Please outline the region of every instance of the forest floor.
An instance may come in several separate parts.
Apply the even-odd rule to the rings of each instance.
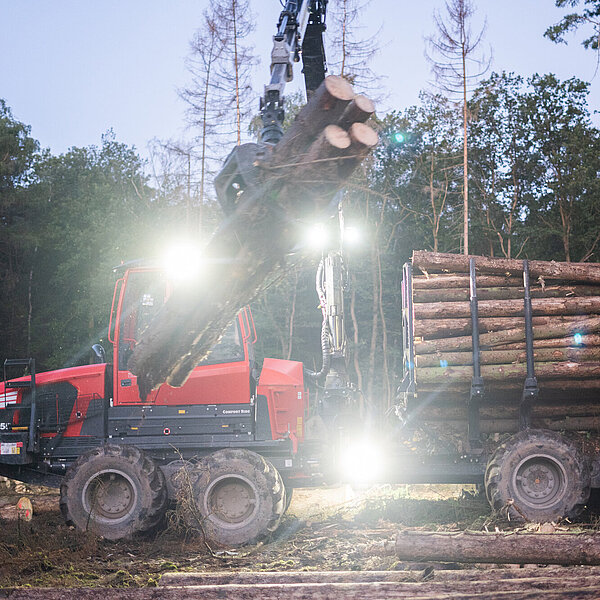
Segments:
[[[421,565],[400,563],[392,556],[371,556],[364,552],[365,546],[374,542],[392,539],[398,529],[417,529],[440,531],[513,529],[514,525],[490,514],[489,504],[471,487],[421,485],[417,486],[379,486],[363,492],[355,492],[348,487],[296,490],[291,505],[278,530],[269,542],[235,552],[212,552],[196,537],[169,527],[149,538],[112,542],[79,532],[65,524],[59,509],[57,491],[44,488],[7,490],[0,497],[0,588],[25,586],[38,587],[134,587],[157,586],[163,573],[193,571],[258,571],[399,570],[407,568],[425,568]],[[32,500],[34,511],[32,522],[24,522],[17,517],[16,503],[23,494]],[[597,517],[588,514],[581,523],[564,525],[579,529],[597,529]],[[444,568],[458,568],[458,565],[445,565]]]

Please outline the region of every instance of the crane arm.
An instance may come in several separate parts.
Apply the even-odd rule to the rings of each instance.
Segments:
[[[262,123],[261,142],[275,144],[282,138],[282,126],[284,118],[283,95],[285,84],[293,80],[293,62],[298,62],[302,55],[304,77],[308,97],[316,89],[325,78],[326,62],[322,35],[326,27],[325,23],[327,0],[287,0],[278,22],[276,34],[273,39],[273,47],[271,55],[270,80],[266,87],[260,103]]]

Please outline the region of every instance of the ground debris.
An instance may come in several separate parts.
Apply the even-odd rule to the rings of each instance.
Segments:
[[[30,523],[19,523],[15,507],[21,494],[1,497],[0,514],[3,524],[0,534],[0,588],[28,586],[57,588],[78,587],[136,591],[135,588],[156,587],[167,574],[194,572],[298,572],[347,571],[351,572],[380,571],[404,573],[411,578],[420,576],[431,564],[400,561],[394,556],[366,556],[361,549],[373,543],[393,540],[397,529],[443,531],[482,530],[484,522],[490,530],[516,530],[515,526],[491,514],[487,502],[478,495],[460,496],[460,489],[454,486],[380,486],[363,492],[353,492],[349,488],[297,490],[291,506],[280,527],[268,543],[217,556],[210,555],[198,538],[167,529],[152,536],[113,542],[79,532],[65,524],[59,510],[57,494],[31,495],[35,515]],[[596,528],[597,521],[591,515],[586,522],[554,524],[558,530],[590,532]],[[436,577],[443,566],[439,564],[433,564]]]

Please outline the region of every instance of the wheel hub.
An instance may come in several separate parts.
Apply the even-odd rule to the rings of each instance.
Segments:
[[[210,514],[215,518],[227,524],[240,525],[250,520],[257,508],[257,494],[252,483],[245,478],[238,476],[226,476],[216,480],[210,487],[207,494],[207,506]]]
[[[566,475],[563,466],[550,456],[544,455],[525,458],[516,469],[515,482],[515,490],[521,501],[528,505],[540,508],[550,505],[560,499],[566,489]]]
[[[124,472],[108,470],[99,473],[88,480],[83,492],[84,505],[87,511],[96,519],[113,522],[126,518],[134,506],[137,498],[135,487],[129,477]]]

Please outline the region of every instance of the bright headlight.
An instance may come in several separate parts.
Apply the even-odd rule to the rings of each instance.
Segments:
[[[377,443],[370,440],[363,440],[350,445],[341,452],[340,459],[341,477],[346,481],[360,483],[367,483],[381,480],[384,473],[386,459],[384,451]]]
[[[176,283],[194,280],[198,277],[202,269],[202,258],[198,247],[194,243],[183,241],[171,246],[165,253],[161,262],[169,278]]]
[[[330,238],[330,234],[326,226],[322,223],[318,223],[307,229],[305,237],[307,246],[313,249],[323,250],[328,245]]]

